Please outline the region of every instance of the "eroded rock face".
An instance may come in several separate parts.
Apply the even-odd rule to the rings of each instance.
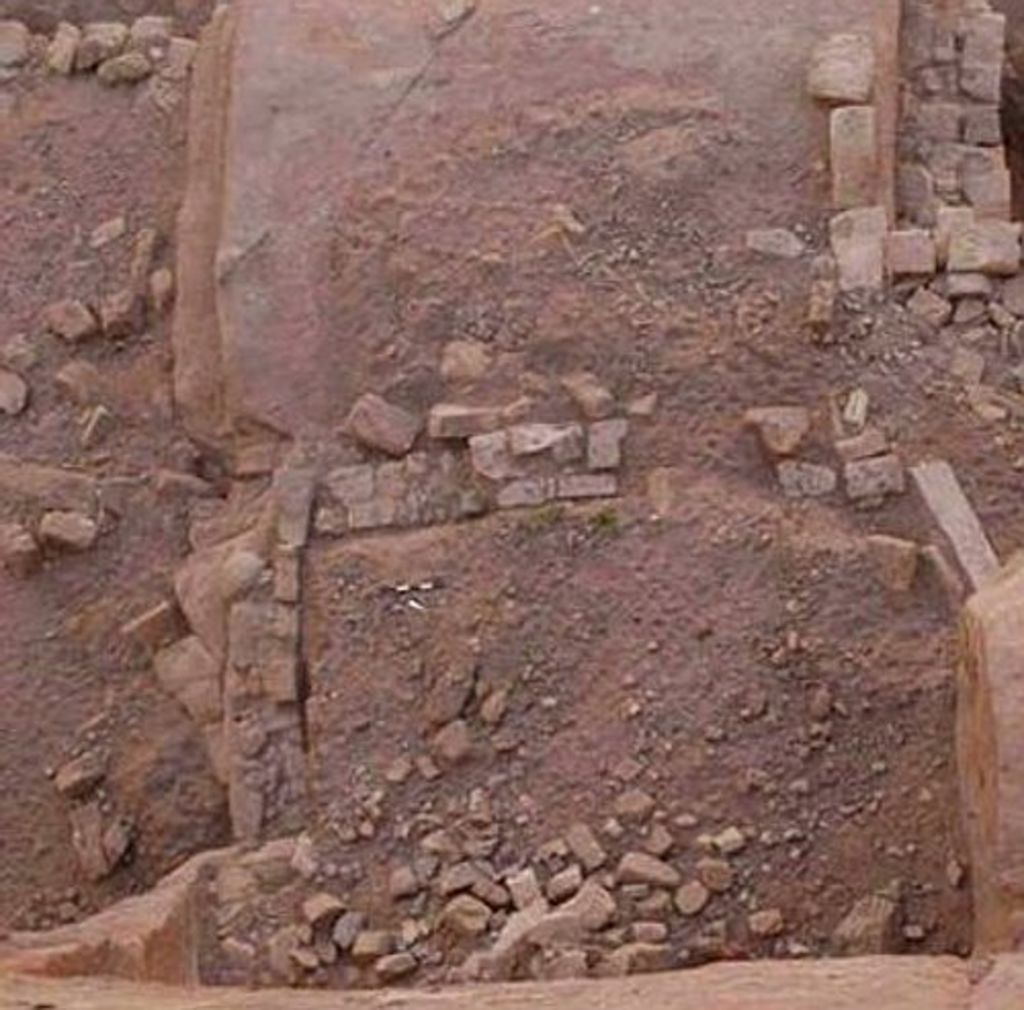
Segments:
[[[1019,817],[1024,799],[1024,774],[1016,757],[1024,718],[1024,624],[1018,619],[1024,604],[1024,559],[1017,555],[1001,574],[966,602],[962,624],[963,655],[958,677],[957,747],[964,818],[972,851],[976,950],[987,952],[1017,949],[1024,933],[1024,893],[1009,883],[1024,879],[1024,825]]]

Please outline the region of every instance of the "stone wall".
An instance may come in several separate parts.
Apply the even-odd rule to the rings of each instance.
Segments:
[[[10,18],[24,21],[35,32],[51,33],[60,21],[82,24],[90,21],[107,20],[127,21],[141,15],[174,15],[179,29],[189,34],[195,34],[208,19],[217,0],[0,0],[0,20]]]

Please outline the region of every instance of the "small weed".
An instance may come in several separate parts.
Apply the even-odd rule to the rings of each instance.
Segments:
[[[522,524],[525,529],[536,532],[542,531],[552,527],[560,522],[564,516],[564,506],[556,504],[546,504],[532,510],[524,519]]]
[[[621,531],[621,518],[616,508],[612,506],[607,506],[592,516],[589,521],[591,527],[595,532],[612,535]]]

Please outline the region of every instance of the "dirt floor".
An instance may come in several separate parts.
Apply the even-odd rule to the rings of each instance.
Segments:
[[[968,954],[972,923],[953,766],[954,615],[942,587],[923,570],[909,594],[881,585],[864,540],[877,532],[929,543],[935,534],[910,494],[858,509],[837,492],[816,502],[787,500],[742,412],[780,402],[810,407],[816,419],[804,458],[834,464],[835,408],[859,388],[906,463],[935,456],[951,461],[1002,557],[1024,539],[1019,487],[1024,455],[1020,417],[978,416],[949,372],[949,345],[903,310],[904,295],[847,305],[829,343],[815,342],[803,324],[814,256],[826,249],[825,166],[807,161],[808,138],[773,134],[787,108],[739,108],[720,85],[737,66],[694,57],[685,109],[642,87],[549,117],[541,100],[503,120],[490,138],[467,134],[449,160],[371,174],[350,188],[351,212],[332,218],[331,274],[320,309],[337,317],[355,307],[364,339],[353,351],[343,399],[371,387],[418,408],[465,392],[483,402],[532,396],[543,419],[564,420],[570,409],[557,377],[586,366],[625,404],[656,394],[653,413],[630,420],[621,499],[592,506],[551,506],[403,533],[315,540],[305,563],[303,630],[310,793],[308,826],[322,871],[378,929],[435,911],[436,897],[388,898],[391,871],[422,856],[422,839],[439,829],[462,830],[499,877],[537,857],[552,876],[568,862],[551,841],[582,819],[598,833],[612,867],[625,852],[654,845],[690,880],[707,849],[699,836],[738,827],[746,839],[732,859],[739,883],[692,918],[665,916],[676,961],[830,954],[835,927],[858,898],[885,890],[902,896],[905,951]],[[215,495],[228,490],[219,468],[175,426],[167,317],[126,340],[69,345],[43,331],[42,309],[63,297],[94,301],[123,283],[139,228],[159,229],[157,264],[174,263],[174,218],[183,192],[185,104],[149,87],[107,90],[90,78],[54,79],[35,69],[0,87],[0,362],[28,380],[32,401],[23,415],[0,418],[0,453],[79,468],[103,480],[109,506],[98,545],[83,555],[51,557],[30,581],[0,578],[0,928],[38,928],[78,918],[150,883],[189,854],[229,841],[226,802],[188,717],[156,684],[147,655],[119,635],[121,624],[169,596],[170,577],[188,549],[188,525],[211,507],[153,479],[160,469],[204,477]],[[132,823],[132,858],[102,883],[87,883],[79,871],[52,769],[86,745],[110,752],[106,805]],[[204,968],[209,981],[264,981],[223,953],[223,940],[259,946],[294,915],[306,884],[268,900],[262,916],[211,930]],[[92,363],[113,424],[98,444],[81,445],[82,405],[70,402],[54,376],[71,359]],[[445,385],[436,368],[443,345],[458,338],[484,343],[494,365],[476,386]],[[791,227],[809,246],[799,260],[768,259],[744,248],[747,227]],[[426,759],[432,734],[457,718],[469,728],[470,748],[449,766]],[[977,339],[996,384],[1011,389],[1019,351],[988,332]],[[438,938],[420,982],[450,979],[454,959]],[[786,924],[782,936],[753,936],[748,915],[778,908]],[[660,919],[650,889],[630,892],[625,921]],[[89,247],[92,229],[124,214],[128,233],[99,250]],[[648,477],[670,467],[671,502],[656,510]],[[0,520],[36,520],[33,505],[3,499]],[[621,799],[633,789],[649,795],[651,809],[636,817]],[[324,451],[333,464],[359,458],[344,444]],[[340,965],[316,977],[325,984],[350,981]],[[381,200],[377,188],[390,175],[396,191]]]

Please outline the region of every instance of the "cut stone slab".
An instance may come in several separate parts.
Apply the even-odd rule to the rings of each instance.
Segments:
[[[854,500],[879,498],[887,495],[900,494],[905,490],[905,475],[902,462],[894,453],[881,456],[848,462],[843,469],[848,498]]]
[[[1002,221],[978,221],[971,225],[951,231],[949,244],[948,269],[953,272],[981,273],[994,276],[1013,276],[1019,271],[1021,264],[1021,224]]]
[[[596,422],[589,426],[587,442],[587,465],[592,470],[611,470],[619,468],[622,461],[622,443],[628,431],[629,424],[627,420],[619,418]]]
[[[934,461],[919,464],[911,469],[911,477],[925,504],[948,542],[972,589],[977,590],[988,584],[999,573],[999,561],[977,516],[970,504],[951,466],[946,461]]]
[[[476,407],[451,404],[437,404],[429,411],[428,430],[431,439],[467,439],[473,436],[492,432],[501,427],[503,422],[502,413],[499,409],[488,407]]]
[[[879,206],[848,210],[834,216],[830,222],[830,237],[831,247],[837,263],[839,287],[842,291],[879,290],[883,287],[885,276],[885,238],[888,228],[887,216],[884,208]]]
[[[823,465],[797,461],[786,460],[778,464],[777,474],[783,493],[788,497],[796,498],[807,497],[820,497],[830,494],[836,489],[837,479],[835,471],[829,467]]]
[[[863,35],[851,33],[837,33],[821,41],[812,51],[807,82],[808,91],[813,98],[826,102],[840,104],[868,103],[872,96],[875,72],[875,58],[874,49],[870,39]]]
[[[873,106],[843,106],[832,111],[830,121],[830,159],[832,175],[832,201],[835,208],[841,210],[872,206],[878,198],[879,186],[879,154],[877,116]]]
[[[420,418],[408,411],[390,403],[378,395],[370,393],[361,396],[354,405],[346,421],[346,427],[352,435],[365,445],[396,457],[403,456],[410,451],[422,427]]]
[[[976,215],[973,208],[958,206],[943,206],[938,208],[936,215],[935,234],[937,258],[940,266],[947,266],[951,239],[954,233],[971,228],[976,223]]]

